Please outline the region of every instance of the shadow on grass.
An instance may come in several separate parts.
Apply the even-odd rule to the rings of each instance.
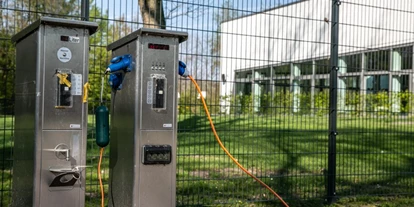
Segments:
[[[208,119],[206,116],[191,115],[182,115],[180,116],[189,117],[178,121],[178,132],[196,132],[207,131],[211,131],[211,130]],[[218,121],[217,123],[214,123],[216,129],[224,128],[224,130],[227,126],[231,126],[238,122],[245,119],[241,117],[235,118],[231,118],[233,119],[223,121],[221,118],[223,116],[218,116],[216,117],[212,117],[213,121],[213,122]]]
[[[408,130],[391,129],[393,128],[385,126],[373,130],[359,127],[342,129],[348,139],[338,139],[337,147],[338,151],[337,159],[339,163],[345,163],[345,166],[337,166],[338,175],[337,176],[338,196],[380,195],[391,196],[413,194],[414,180],[414,155],[412,151],[414,144],[412,136],[413,132]],[[349,161],[346,163],[347,160],[360,164],[353,164],[357,167],[350,169]]]
[[[336,145],[337,149],[337,195],[340,197],[366,195],[400,195],[413,194],[414,180],[414,155],[412,151],[414,144],[412,137],[413,132],[412,128],[394,126],[392,121],[382,125],[375,119],[358,118],[358,122],[354,126],[340,127]],[[319,126],[306,123],[306,125],[299,115],[299,126],[267,125],[267,130],[245,127],[248,132],[249,128],[254,135],[250,136],[244,131],[232,131],[235,135],[229,136],[228,132],[218,131],[223,133],[229,143],[238,143],[242,149],[251,149],[251,140],[257,140],[257,149],[252,152],[238,152],[238,156],[249,158],[259,157],[247,162],[250,168],[254,167],[265,156],[276,159],[278,164],[271,170],[267,170],[260,177],[293,206],[325,206],[327,180],[328,136],[327,126],[323,129]],[[267,198],[260,200],[251,199],[255,197],[252,193],[257,192],[240,189],[233,189],[237,186],[243,186],[246,182],[234,183],[228,181],[234,178],[224,175],[217,180],[210,177],[200,178],[196,181],[187,180],[185,185],[177,188],[177,203],[180,196],[193,204],[198,203],[197,199],[201,199],[199,204],[219,204],[227,200],[228,203],[238,203],[237,198],[245,202],[259,203],[264,201],[277,202],[272,198]],[[184,129],[187,124],[196,130],[204,129],[209,130],[203,117],[193,116],[180,122]],[[196,138],[200,131],[189,134],[180,134],[185,140],[187,136],[194,136],[193,141],[184,144],[188,145],[195,145],[201,147],[215,140],[201,141]],[[237,123],[243,119],[233,119],[217,123],[222,126],[230,126]],[[217,191],[217,186],[221,182],[234,188]],[[194,197],[190,195],[194,193],[201,193],[209,196]],[[204,183],[198,188],[196,182]],[[257,183],[251,188],[259,188]],[[219,193],[223,191],[227,194]],[[185,194],[190,194],[187,198]]]

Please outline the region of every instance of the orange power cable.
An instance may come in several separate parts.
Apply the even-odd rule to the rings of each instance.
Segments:
[[[100,186],[101,194],[101,207],[104,207],[104,191],[102,182],[101,171],[101,166],[102,160],[104,149],[105,148],[101,148],[100,150],[100,154],[98,166],[98,177]]]
[[[230,153],[223,144],[220,139],[216,131],[206,103],[202,94],[201,90],[196,82],[192,77],[190,74],[189,76],[188,76],[195,86],[200,95],[205,111],[206,114],[210,123],[211,128],[214,134],[216,140],[222,149],[238,167],[247,174],[267,189],[276,197],[280,200],[285,207],[289,207],[289,206],[275,191],[262,181],[251,173],[246,170]]]

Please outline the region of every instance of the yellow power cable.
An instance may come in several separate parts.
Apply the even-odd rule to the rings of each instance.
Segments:
[[[101,207],[104,207],[104,190],[102,182],[101,171],[101,166],[102,160],[104,149],[105,148],[101,148],[100,150],[100,154],[98,166],[98,177],[100,186],[101,194]]]
[[[289,207],[288,205],[275,191],[262,181],[251,173],[240,164],[230,153],[223,144],[217,133],[208,109],[200,88],[199,87],[197,83],[192,77],[190,74],[189,76],[188,76],[195,86],[200,95],[203,105],[206,114],[210,123],[210,125],[216,140],[222,149],[238,167],[247,174],[267,189],[276,197],[280,200],[285,207]]]

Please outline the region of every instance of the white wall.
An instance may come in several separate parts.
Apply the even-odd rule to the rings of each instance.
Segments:
[[[277,8],[261,13],[236,19],[222,23],[221,28],[221,73],[226,75],[228,81],[234,81],[234,70],[302,60],[325,56],[329,56],[330,50],[330,23],[324,22],[324,18],[331,19],[331,0],[309,0]],[[340,9],[340,26],[339,39],[340,45],[339,50],[340,54],[367,50],[399,44],[414,42],[414,5],[413,0],[343,0]],[[222,84],[221,95],[232,95],[233,84]]]

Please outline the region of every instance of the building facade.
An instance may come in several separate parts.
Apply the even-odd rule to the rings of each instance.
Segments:
[[[332,1],[326,0],[307,0],[284,5],[273,9],[223,22],[221,26],[221,76],[227,80],[221,87],[221,96],[226,97],[239,94],[252,95],[253,99],[254,111],[258,111],[260,104],[260,96],[264,94],[273,94],[283,91],[288,91],[292,96],[292,112],[299,112],[301,101],[298,95],[306,93],[310,95],[311,107],[314,108],[314,98],[317,93],[329,90],[330,56],[330,30],[332,22],[329,21]],[[380,92],[388,92],[390,100],[399,98],[395,94],[408,91],[414,92],[413,75],[413,50],[414,40],[413,25],[409,20],[414,18],[413,7],[409,0],[384,1],[366,0],[346,0],[340,4],[339,41],[338,102],[338,110],[348,110],[349,95],[353,92],[363,96]],[[393,100],[389,108],[393,112],[401,112],[401,100]],[[223,112],[229,113],[230,102],[224,99],[221,103]]]

